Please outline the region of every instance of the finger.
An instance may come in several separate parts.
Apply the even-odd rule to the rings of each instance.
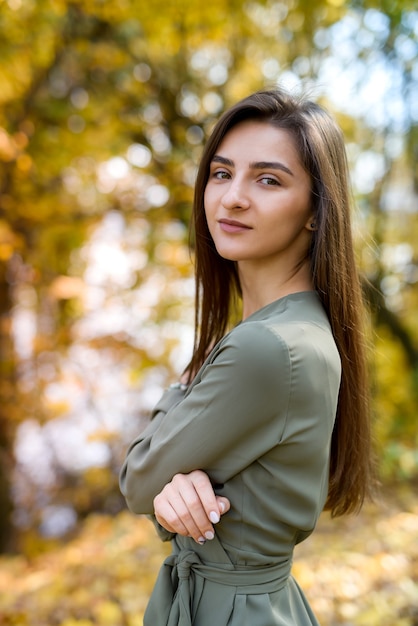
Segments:
[[[172,479],[172,484],[175,490],[180,496],[187,510],[185,510],[179,501],[171,502],[192,537],[200,543],[202,538],[210,540],[214,538],[214,531],[212,523],[208,516],[201,499],[201,494],[197,491],[195,482],[196,476],[184,475],[177,475]],[[206,479],[205,483],[210,480],[202,473]],[[215,499],[216,511],[217,505]],[[197,484],[199,487],[199,480]]]
[[[169,483],[163,490],[154,500],[154,510],[157,521],[166,529],[183,536],[190,536],[200,543],[204,542],[205,539],[200,531],[194,522],[194,520],[180,494],[174,492]]]
[[[165,516],[155,511],[154,516],[159,525],[169,532],[175,534],[182,534],[182,532],[178,532],[178,529],[168,522]]]
[[[221,516],[230,510],[231,504],[230,506],[230,502],[227,497],[221,496],[216,496],[216,498],[218,506],[220,513]]]
[[[157,522],[167,530],[173,533],[184,534],[188,531],[175,513],[170,503],[169,503],[162,492],[154,498],[154,514]]]
[[[195,490],[198,495],[207,519],[211,524],[215,524],[219,522],[222,512],[217,500],[217,498],[210,480],[206,473],[199,470],[193,472],[189,475],[191,479]]]

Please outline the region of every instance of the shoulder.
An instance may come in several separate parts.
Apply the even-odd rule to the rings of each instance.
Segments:
[[[255,321],[241,324],[232,330],[218,345],[212,355],[212,362],[229,366],[229,373],[233,372],[233,378],[250,379],[261,382],[263,387],[271,382],[276,385],[278,377],[284,382],[290,378],[291,360],[288,344],[284,338],[279,334],[274,333],[268,324],[263,321]]]
[[[276,358],[279,351],[283,357],[286,353],[291,359],[292,354],[308,351],[322,345],[335,349],[335,343],[328,318],[316,292],[301,292],[289,295],[270,304],[256,312],[232,330],[218,345],[219,350],[234,349],[240,352],[240,356],[248,356],[252,358],[272,356]]]
[[[232,350],[237,352],[241,358],[248,358],[249,360],[260,359],[264,361],[270,357],[277,358],[278,352],[283,353],[285,356],[288,352],[287,341],[283,338],[281,334],[274,331],[270,323],[266,321],[255,321],[253,322],[243,323],[235,328],[221,341],[219,346],[220,350]]]
[[[269,319],[245,322],[238,326],[226,337],[220,342],[215,358],[227,358],[234,362],[238,369],[249,370],[258,375],[276,378],[296,370],[309,369],[319,375],[323,370],[334,370],[338,375],[340,371],[340,358],[331,329],[327,323],[319,324],[315,321],[303,319],[279,319],[274,317]]]
[[[286,344],[280,337],[274,336],[264,322],[245,322],[235,328],[217,344],[198,374],[192,386],[201,391],[200,399],[206,405],[213,405],[213,395],[238,408],[242,420],[246,414],[250,420],[255,416],[261,421],[263,416],[271,416],[277,412],[277,407],[282,406],[285,413],[286,405],[284,398],[288,396],[292,378],[291,364]],[[203,399],[202,394],[206,389],[206,395]]]

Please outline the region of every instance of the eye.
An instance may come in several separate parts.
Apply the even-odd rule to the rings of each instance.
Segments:
[[[228,171],[224,170],[215,170],[212,174],[212,178],[219,180],[223,180],[231,178],[230,177],[230,175]]]
[[[272,186],[280,186],[281,184],[276,178],[269,176],[261,176],[259,180],[263,185]]]

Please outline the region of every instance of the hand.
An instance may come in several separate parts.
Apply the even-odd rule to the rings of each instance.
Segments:
[[[197,543],[202,544],[208,539],[214,539],[214,526],[220,519],[221,515],[227,512],[230,508],[229,499],[215,494],[209,478],[206,473],[200,470],[196,470],[188,474],[176,474],[173,478],[154,499],[154,512],[158,523],[170,532],[192,537]]]

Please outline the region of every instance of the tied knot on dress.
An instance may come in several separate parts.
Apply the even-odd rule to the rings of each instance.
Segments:
[[[177,563],[176,562],[177,575],[180,581],[189,579],[194,565],[201,564],[201,560],[195,552],[191,550],[183,550],[178,554],[176,559]]]
[[[192,626],[193,620],[192,612],[193,599],[200,596],[203,591],[204,579],[196,577],[195,572],[203,566],[197,553],[189,549],[182,549],[178,554],[173,554],[166,559],[156,584],[165,589],[164,596],[167,602],[153,607],[151,602],[147,609],[144,624],[151,624],[160,626]],[[154,615],[151,619],[149,614]],[[158,612],[153,614],[153,610]]]
[[[207,563],[203,562],[198,553],[188,547],[183,547],[165,559],[144,617],[144,626],[193,626],[195,614],[206,584],[211,586],[211,594],[219,609],[225,613],[226,624],[234,605],[235,594],[241,594],[238,598],[243,598],[243,594],[275,593],[285,585],[290,573],[291,560],[286,559],[266,567],[251,567],[238,570],[229,559],[219,542],[215,539],[208,555],[214,559]]]

